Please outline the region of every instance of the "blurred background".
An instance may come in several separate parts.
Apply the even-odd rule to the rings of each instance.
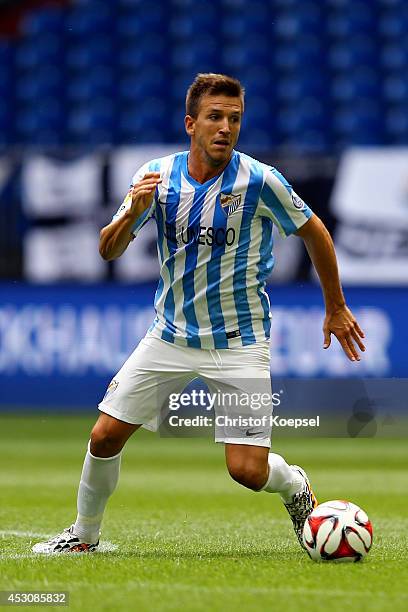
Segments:
[[[197,72],[223,72],[239,78],[246,88],[246,111],[238,149],[278,168],[327,225],[335,240],[346,297],[367,335],[367,352],[360,364],[349,364],[335,342],[329,351],[322,351],[323,300],[300,239],[275,240],[276,267],[268,285],[272,306],[272,374],[285,377],[408,377],[408,294],[408,3],[404,0],[165,0],[150,2],[143,0],[0,0],[0,411],[28,408],[81,410],[95,406],[109,380],[143,336],[153,317],[153,298],[158,275],[154,223],[149,224],[121,259],[107,264],[98,254],[99,231],[121,203],[134,171],[148,159],[188,148],[183,122],[185,92]]]

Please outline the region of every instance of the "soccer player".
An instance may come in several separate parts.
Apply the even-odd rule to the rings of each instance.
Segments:
[[[118,481],[122,448],[130,436],[141,426],[155,430],[159,421],[161,400],[170,393],[182,391],[191,380],[201,377],[211,390],[244,392],[257,386],[270,390],[270,314],[265,282],[273,266],[272,229],[274,223],[284,237],[294,233],[302,238],[319,277],[325,299],[324,348],[328,348],[334,333],[350,361],[360,361],[358,350],[364,351],[363,333],[345,302],[340,284],[333,243],[322,222],[301,199],[277,170],[235,150],[244,110],[244,91],[239,81],[224,75],[199,73],[187,92],[185,126],[191,141],[190,150],[145,163],[134,175],[130,190],[111,223],[101,230],[100,253],[105,260],[120,257],[148,219],[154,218],[158,228],[158,249],[161,271],[155,299],[156,316],[145,337],[112,380],[99,407],[101,413],[92,431],[79,486],[76,523],[49,541],[37,544],[32,548],[36,553],[91,552],[97,549],[105,506]],[[287,464],[283,457],[270,452],[270,420],[265,419],[265,426],[254,428],[228,424],[215,426],[215,440],[224,443],[227,468],[233,480],[252,490],[278,493],[287,508],[300,544],[304,521],[317,503],[306,474],[300,467]],[[272,402],[256,417],[272,415]],[[236,407],[224,408],[226,416],[237,415]]]

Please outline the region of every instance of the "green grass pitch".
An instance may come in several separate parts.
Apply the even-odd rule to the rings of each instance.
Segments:
[[[278,610],[407,610],[408,604],[406,584],[408,519],[407,454],[406,440],[366,439],[274,439],[273,449],[289,461],[301,464],[309,473],[320,501],[339,498],[349,499],[366,509],[374,525],[374,542],[372,550],[364,562],[355,564],[316,564],[309,560],[296,541],[289,519],[277,496],[247,491],[229,478],[224,466],[223,447],[205,439],[163,439],[147,432],[137,432],[125,449],[119,487],[109,503],[102,536],[106,551],[87,556],[38,557],[31,554],[31,544],[70,525],[75,515],[76,489],[88,436],[94,417],[4,416],[0,418],[1,469],[0,542],[0,590],[67,590],[70,594],[69,610],[82,611],[161,610],[251,611]]]

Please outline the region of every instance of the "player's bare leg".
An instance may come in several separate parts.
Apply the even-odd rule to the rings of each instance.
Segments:
[[[279,494],[291,518],[295,532],[300,543],[303,547],[302,538],[303,526],[307,517],[317,505],[317,500],[312,490],[306,473],[298,466],[294,465],[290,466],[280,455],[269,452],[269,448],[257,446],[234,444],[225,444],[225,451],[227,467],[232,478],[244,486],[255,491],[275,492]]]
[[[225,444],[225,452],[226,462],[229,473],[234,480],[248,488],[257,491],[261,489],[268,479],[268,460],[269,448],[265,447],[236,444]]]
[[[142,425],[133,425],[117,419],[107,414],[102,412],[99,417],[94,426],[91,433],[90,446],[90,451],[95,457],[104,458],[112,457],[120,452],[129,438]]]
[[[116,487],[119,477],[121,454],[122,449],[128,439],[141,425],[134,425],[123,422],[102,412],[91,432],[91,438],[85,458],[78,491],[77,504],[78,515],[75,524],[58,535],[50,541],[37,544],[32,548],[34,552],[49,554],[65,552],[93,552],[98,547],[100,528],[105,508],[108,500]]]

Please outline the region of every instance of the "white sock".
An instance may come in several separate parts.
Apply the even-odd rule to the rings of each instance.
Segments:
[[[301,490],[304,482],[302,477],[296,470],[292,469],[280,455],[270,452],[268,457],[269,473],[268,480],[262,488],[261,491],[272,492],[278,492],[281,498],[284,503],[289,503],[292,501],[293,495]]]
[[[115,489],[119,478],[121,453],[109,458],[101,458],[93,456],[90,452],[90,446],[88,443],[88,449],[85,458],[78,491],[77,502],[78,515],[74,527],[74,533],[82,540],[88,543],[96,543],[98,539],[104,511],[108,499]]]

